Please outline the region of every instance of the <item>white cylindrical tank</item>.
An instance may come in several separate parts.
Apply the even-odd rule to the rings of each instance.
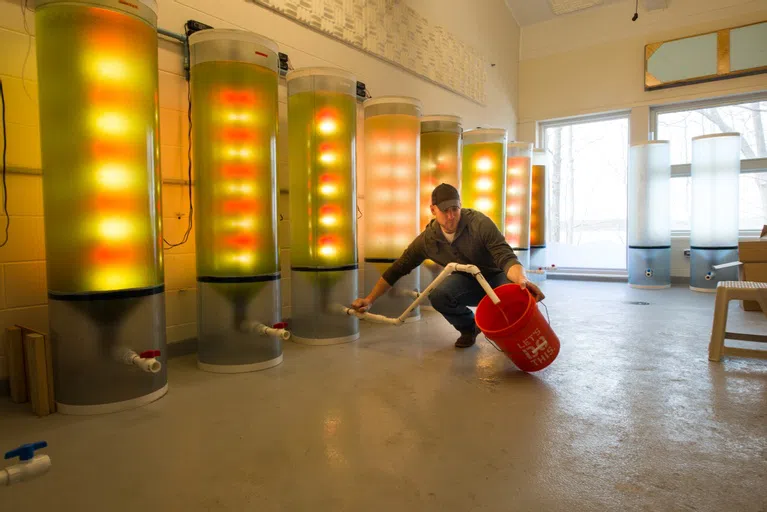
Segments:
[[[692,290],[714,292],[719,281],[738,280],[737,267],[715,270],[713,266],[736,261],[738,257],[739,211],[739,186],[741,137],[739,133],[723,133],[692,138],[692,212],[690,222],[691,230],[690,241],[691,253],[690,286]]]
[[[371,290],[387,268],[401,256],[403,252],[419,233],[419,156],[421,102],[415,98],[391,96],[369,99],[364,103],[365,179],[365,209],[368,215],[364,215],[365,235],[364,281],[366,290]],[[373,308],[373,313],[393,317],[399,316],[413,300],[407,292],[419,289],[419,268],[412,272],[401,278],[389,292],[377,300]],[[420,315],[417,307],[412,313],[411,318],[416,320]]]
[[[628,269],[630,286],[640,288],[666,288],[670,286],[671,242],[670,219],[670,145],[668,141],[652,141],[632,146],[630,152],[630,161],[628,177]]]
[[[530,267],[530,224],[531,202],[532,168],[532,144],[524,142],[509,142],[507,146],[507,166],[506,217],[504,229],[506,240],[515,252],[519,260],[526,269]]]

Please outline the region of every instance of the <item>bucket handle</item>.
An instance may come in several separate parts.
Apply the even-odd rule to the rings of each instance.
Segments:
[[[484,332],[482,333],[486,341],[498,351],[503,353],[504,351],[497,346],[491,339],[487,337],[487,336]],[[546,313],[547,319],[547,321],[550,325],[550,319],[548,309],[546,304],[542,301],[541,300],[540,304],[543,305]]]

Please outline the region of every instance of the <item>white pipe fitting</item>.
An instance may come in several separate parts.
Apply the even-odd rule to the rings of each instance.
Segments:
[[[281,328],[273,328],[259,322],[245,323],[243,327],[247,332],[253,332],[263,336],[275,336],[286,341],[291,338],[291,333],[287,329]]]
[[[36,455],[30,460],[4,468],[0,469],[0,486],[8,486],[32,479],[47,473],[51,466],[51,458],[47,455]]]
[[[141,369],[142,371],[155,374],[161,371],[163,364],[154,357],[149,357],[143,358],[133,350],[123,347],[119,347],[115,349],[115,358],[119,361],[129,365],[134,365]]]
[[[405,322],[399,318],[391,318],[381,315],[374,314],[366,312],[362,312],[355,310],[351,308],[344,307],[344,311],[347,315],[356,317],[360,319],[378,323],[393,325],[400,325]]]

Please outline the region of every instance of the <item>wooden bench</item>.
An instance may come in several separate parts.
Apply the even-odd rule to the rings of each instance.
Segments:
[[[767,343],[767,335],[750,334],[730,332],[726,331],[729,304],[730,300],[753,300],[759,303],[763,312],[767,317],[767,283],[743,281],[721,281],[717,287],[713,325],[709,348],[709,361],[720,361],[723,355],[731,356],[760,358],[767,359],[767,351],[729,347],[724,346],[725,339],[755,342]]]

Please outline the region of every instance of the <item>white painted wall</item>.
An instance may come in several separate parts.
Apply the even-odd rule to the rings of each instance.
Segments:
[[[640,143],[648,139],[650,106],[685,101],[767,90],[767,74],[648,92],[644,92],[644,48],[646,44],[755,22],[767,19],[767,0],[670,0],[668,9],[649,12],[640,10],[640,18],[635,22],[630,21],[634,10],[634,0],[625,0],[615,3],[528,26],[522,28],[520,63],[520,101],[518,135],[521,140],[537,141],[537,123],[546,120],[613,111],[630,110],[631,144]],[[672,274],[676,276],[689,276],[689,264],[682,252],[688,245],[687,238],[673,240]]]

